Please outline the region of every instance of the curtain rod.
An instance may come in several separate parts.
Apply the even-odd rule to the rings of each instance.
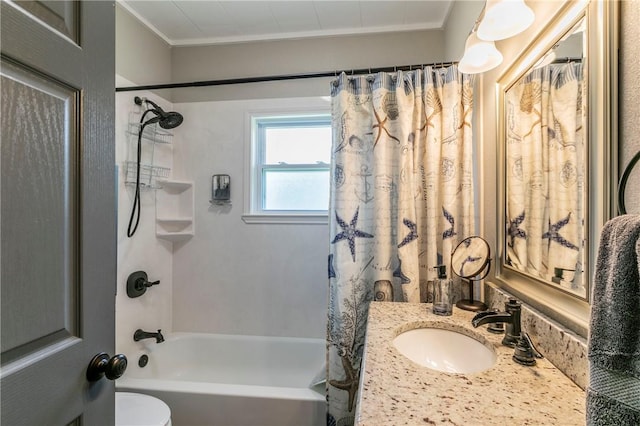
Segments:
[[[214,86],[264,82],[273,81],[330,77],[335,77],[343,72],[351,75],[383,72],[408,71],[415,69],[420,69],[426,66],[439,66],[443,67],[457,64],[457,62],[436,62],[438,63],[371,68],[355,69],[340,71],[332,71],[312,73],[276,75],[268,76],[238,78],[189,82],[148,85],[125,87],[117,87],[114,91],[119,92],[146,90],[154,90],[180,88]]]
[[[554,64],[558,64],[574,62],[579,62],[583,61],[583,57],[566,57],[562,58],[559,58],[555,59],[552,63]]]

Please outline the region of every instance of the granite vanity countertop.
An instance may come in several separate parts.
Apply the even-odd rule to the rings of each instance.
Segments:
[[[431,313],[431,304],[418,304],[383,302],[372,302],[370,306],[356,415],[356,426],[391,425],[585,425],[585,393],[558,369],[545,359],[539,359],[534,367],[521,366],[512,360],[514,349],[500,345],[503,335],[492,334],[483,326],[474,329],[471,324],[474,313],[454,308],[453,316],[437,316]],[[392,342],[398,334],[411,329],[431,326],[454,330],[475,338],[496,351],[497,363],[488,370],[470,374],[443,373],[416,364],[397,351]]]

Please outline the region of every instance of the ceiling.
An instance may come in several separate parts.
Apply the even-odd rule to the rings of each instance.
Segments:
[[[367,1],[336,1],[314,0],[282,1],[247,1],[243,0],[223,1],[202,0],[198,1],[172,0],[162,1],[118,0],[121,5],[172,46],[180,46],[231,43],[254,41],[353,34],[374,33],[428,29],[439,29],[444,27],[454,0],[388,1],[371,0]]]

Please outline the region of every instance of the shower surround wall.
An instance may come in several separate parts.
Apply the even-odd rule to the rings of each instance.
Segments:
[[[329,112],[329,100],[318,97],[310,98],[248,100],[192,103],[176,103],[173,107],[184,115],[185,120],[180,130],[184,137],[181,143],[174,146],[174,171],[194,181],[196,234],[190,241],[173,248],[173,330],[180,331],[250,335],[324,338],[326,327],[328,224],[247,224],[242,220],[245,198],[246,153],[245,146],[251,140],[247,123],[249,112],[290,111],[313,108]],[[210,206],[212,174],[228,174],[231,178],[231,206]]]
[[[134,331],[139,328],[149,332],[161,329],[164,334],[172,329],[172,247],[170,242],[157,239],[155,235],[155,191],[142,189],[141,194],[141,212],[139,226],[132,239],[127,237],[127,229],[133,201],[134,187],[124,185],[125,177],[123,166],[131,143],[137,142],[136,136],[128,135],[129,112],[139,110],[134,103],[134,96],[148,97],[167,110],[173,110],[172,105],[156,95],[145,92],[127,93],[116,93],[116,164],[118,168],[118,247],[116,314],[116,347],[118,352],[127,355],[133,354],[141,348],[143,343],[133,342]],[[160,284],[152,287],[142,296],[134,299],[128,297],[126,291],[126,282],[129,274],[139,270],[147,272],[150,281],[160,280]],[[164,146],[156,149],[157,159],[163,166],[172,167],[171,147]],[[117,85],[132,85],[128,81],[118,75],[116,81]],[[174,136],[172,143],[177,143],[178,138]]]

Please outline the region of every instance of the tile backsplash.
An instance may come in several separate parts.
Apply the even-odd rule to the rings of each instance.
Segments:
[[[588,372],[587,343],[585,339],[566,329],[556,322],[538,311],[523,303],[522,308],[522,329],[528,333],[537,349],[553,364],[581,388],[585,390],[588,383]],[[485,301],[490,308],[496,308],[503,312],[506,300],[511,296],[504,291],[490,284],[485,284]]]

